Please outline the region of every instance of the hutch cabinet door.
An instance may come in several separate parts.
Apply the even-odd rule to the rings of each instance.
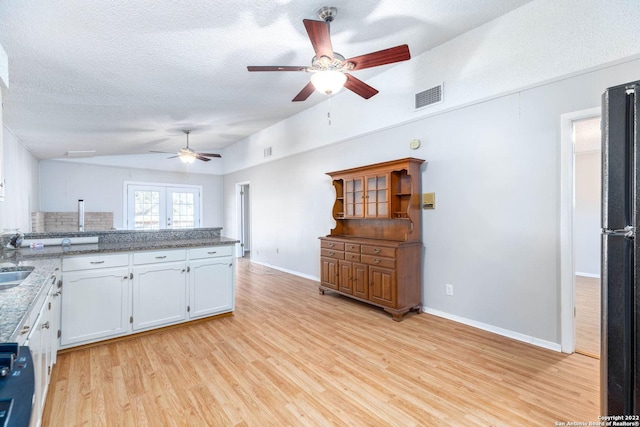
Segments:
[[[346,178],[344,181],[344,198],[345,218],[364,218],[364,177],[357,177],[355,178]]]
[[[389,179],[388,174],[376,174],[378,175],[367,176],[365,177],[366,183],[366,208],[365,217],[370,218],[389,218]]]
[[[344,293],[351,294],[353,293],[353,281],[352,279],[353,263],[348,261],[339,261],[339,286],[338,290]]]
[[[369,297],[369,287],[367,282],[368,276],[368,266],[363,264],[357,263],[353,263],[352,269],[353,285],[353,295],[359,298],[368,299]]]
[[[369,299],[373,302],[386,306],[395,307],[397,299],[396,293],[397,289],[396,284],[396,274],[395,270],[388,269],[375,266],[369,266],[369,278],[370,282]]]
[[[321,257],[321,281],[322,285],[332,289],[338,290],[339,269],[338,260],[331,258]]]

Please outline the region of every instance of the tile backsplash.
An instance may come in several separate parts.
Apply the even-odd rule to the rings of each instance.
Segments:
[[[31,212],[32,233],[37,233],[66,231],[78,231],[78,212]],[[85,212],[85,231],[107,231],[113,229],[113,212]]]

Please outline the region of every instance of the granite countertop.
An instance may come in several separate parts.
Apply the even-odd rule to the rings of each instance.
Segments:
[[[153,233],[120,232],[100,233],[99,243],[83,244],[73,244],[69,246],[47,245],[40,249],[23,248],[14,250],[0,249],[0,270],[11,270],[17,267],[31,266],[35,267],[31,274],[18,286],[0,291],[0,342],[15,340],[39,297],[47,289],[45,285],[53,272],[61,267],[63,257],[104,253],[129,252],[151,250],[229,245],[238,244],[238,240],[215,235],[191,232]],[[32,234],[24,237],[34,238],[43,237],[54,237],[54,234]],[[156,238],[151,238],[155,234]]]
[[[19,331],[33,308],[33,304],[47,287],[45,285],[51,277],[51,275],[56,269],[60,269],[61,261],[59,257],[20,261],[18,267],[31,266],[35,267],[31,274],[18,285],[10,289],[0,290],[0,342],[15,340]],[[3,263],[0,266],[0,271],[13,270],[16,266],[15,264]]]
[[[165,249],[178,249],[183,248],[228,245],[232,245],[239,242],[238,240],[224,237],[212,237],[201,239],[180,239],[176,240],[142,241],[103,242],[87,244],[73,244],[69,246],[46,246],[41,249],[22,248],[14,251],[17,258],[26,259],[48,258],[52,257],[84,255],[102,253],[124,252]]]

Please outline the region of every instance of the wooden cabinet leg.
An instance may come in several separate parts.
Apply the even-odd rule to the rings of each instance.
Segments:
[[[403,320],[403,316],[407,311],[408,310],[402,311],[400,311],[388,308],[383,308],[386,312],[392,315],[393,320],[399,322]]]
[[[321,288],[319,288],[319,294],[324,295],[325,293],[325,291]]]

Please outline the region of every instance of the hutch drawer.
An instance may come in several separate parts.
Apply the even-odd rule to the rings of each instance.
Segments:
[[[348,261],[356,262],[360,262],[361,260],[361,255],[358,253],[354,253],[346,252],[345,255],[345,259]]]
[[[342,251],[338,251],[327,249],[321,249],[321,256],[324,257],[339,259],[344,259],[346,254]]]
[[[368,255],[362,255],[362,262],[366,264],[374,265],[391,269],[395,268],[395,259],[391,258],[387,258]]]
[[[322,240],[321,243],[321,248],[325,248],[335,250],[344,251],[345,247],[345,243],[344,242],[330,241]]]
[[[387,247],[375,246],[363,245],[361,250],[362,254],[372,255],[382,257],[387,257],[391,258],[395,257],[395,248]]]

